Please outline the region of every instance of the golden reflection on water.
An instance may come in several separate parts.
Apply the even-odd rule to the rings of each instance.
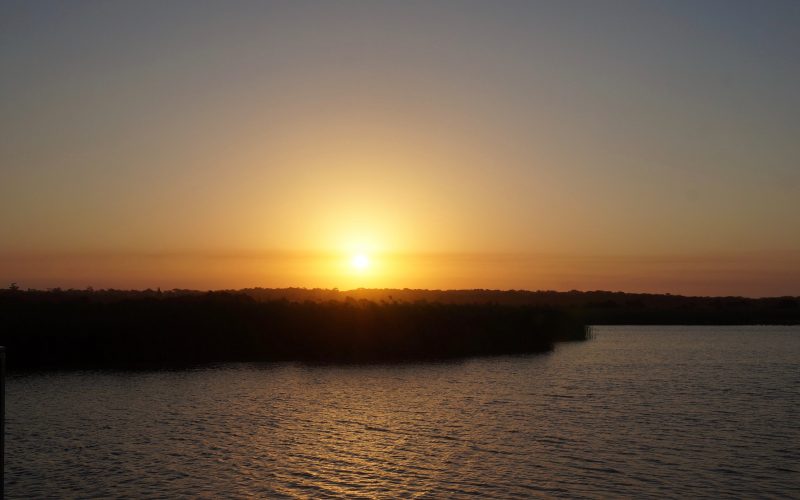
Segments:
[[[210,497],[383,498],[414,497],[448,498],[559,496],[791,496],[796,485],[791,473],[800,457],[790,445],[799,438],[795,423],[800,402],[795,371],[800,354],[800,329],[793,327],[599,327],[593,341],[557,345],[556,352],[533,356],[476,358],[459,362],[361,366],[273,364],[229,365],[209,369],[135,373],[80,372],[14,376],[8,382],[6,491],[9,497]]]

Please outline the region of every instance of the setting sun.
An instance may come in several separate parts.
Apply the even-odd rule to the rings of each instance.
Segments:
[[[354,255],[351,259],[351,266],[358,271],[362,271],[369,267],[370,263],[368,256],[362,253]]]

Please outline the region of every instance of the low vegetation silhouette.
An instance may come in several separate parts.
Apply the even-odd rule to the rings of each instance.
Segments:
[[[260,301],[244,293],[221,292],[191,293],[60,291],[45,292],[4,292],[0,298],[0,342],[8,347],[11,369],[104,367],[169,366],[214,362],[292,360],[319,362],[374,362],[437,359],[479,355],[539,352],[551,349],[554,341],[585,338],[584,324],[554,308],[489,304],[450,304],[427,302],[380,302],[350,299],[339,301],[293,301],[282,299]]]
[[[262,361],[371,362],[443,359],[469,356],[542,352],[552,349],[554,342],[587,339],[591,332],[585,325],[616,324],[800,324],[800,300],[796,297],[753,299],[738,297],[695,297],[607,292],[582,292],[463,290],[360,289],[349,291],[298,288],[203,292],[188,290],[22,290],[15,284],[0,292],[0,344],[8,347],[10,369],[170,367],[201,363]]]
[[[518,305],[554,308],[581,317],[586,324],[597,325],[623,324],[662,325],[690,324],[694,325],[771,324],[800,324],[800,297],[749,298],[736,296],[716,297],[699,297],[664,294],[653,294],[598,291],[568,291],[486,290],[360,289],[347,291],[297,288],[281,289],[254,288],[240,290],[258,300],[272,300],[278,298],[302,301],[306,300],[323,301],[331,300],[362,299],[376,301],[424,301],[451,304],[483,304]]]

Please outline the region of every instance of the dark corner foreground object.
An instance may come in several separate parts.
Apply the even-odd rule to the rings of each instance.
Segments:
[[[9,369],[64,368],[126,368],[140,366],[170,366],[214,362],[272,361],[347,362],[364,363],[453,358],[471,356],[542,352],[552,349],[553,343],[562,340],[581,340],[587,337],[584,324],[571,315],[547,307],[486,304],[448,304],[425,302],[379,302],[360,300],[319,302],[257,301],[247,295],[230,293],[209,293],[202,295],[136,299],[107,302],[51,295],[18,295],[0,302],[0,317],[5,328],[0,333],[0,343],[14,349],[15,356]]]
[[[0,500],[4,499],[4,467],[5,463],[4,459],[5,443],[5,384],[6,358],[5,347],[0,346]]]

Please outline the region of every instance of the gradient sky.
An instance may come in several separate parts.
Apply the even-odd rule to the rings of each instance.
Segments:
[[[251,286],[590,289],[729,295],[800,295],[800,1],[569,1],[281,2],[151,1],[36,2],[7,0],[0,3],[0,281],[28,287],[146,287],[235,288]],[[359,273],[347,264],[354,251],[368,252],[373,266]]]

